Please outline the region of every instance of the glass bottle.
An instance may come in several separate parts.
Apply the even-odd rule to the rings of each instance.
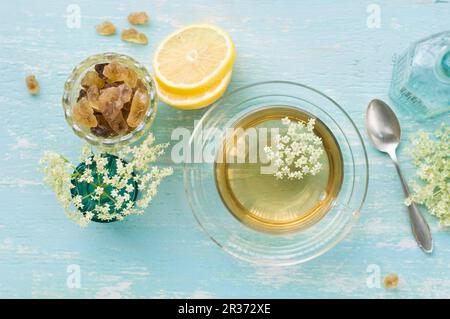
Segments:
[[[407,111],[418,119],[424,119],[443,114],[450,110],[450,31],[446,31],[415,42],[402,54],[396,57],[394,63],[390,94],[391,99],[400,107],[409,110]]]

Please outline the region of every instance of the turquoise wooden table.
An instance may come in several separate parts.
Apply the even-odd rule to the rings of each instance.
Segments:
[[[363,130],[365,106],[374,97],[386,99],[391,75],[392,57],[414,40],[449,28],[450,4],[446,1],[417,0],[375,1],[210,1],[204,0],[178,1],[173,0],[135,1],[30,1],[0,1],[0,110],[0,297],[48,298],[91,298],[98,297],[143,298],[206,297],[371,298],[450,297],[450,232],[439,227],[437,220],[426,214],[434,235],[435,251],[430,257],[422,253],[412,238],[398,178],[388,158],[372,149]],[[38,171],[38,162],[44,150],[56,150],[74,160],[78,158],[81,142],[65,123],[60,101],[64,82],[74,66],[89,55],[106,51],[115,51],[131,55],[149,67],[152,55],[158,43],[175,28],[195,22],[215,23],[226,29],[235,41],[238,53],[230,89],[259,81],[279,79],[304,83],[323,91],[341,104],[363,132],[370,160],[370,181],[368,196],[359,221],[345,240],[321,257],[302,265],[280,268],[272,268],[251,265],[232,258],[211,242],[195,221],[184,195],[182,165],[174,166],[175,174],[162,183],[159,194],[143,216],[132,217],[122,223],[92,224],[83,230],[65,217],[53,194],[42,182],[42,176]],[[102,37],[95,34],[94,26],[107,18],[121,29],[127,26],[126,15],[134,10],[145,10],[151,15],[151,24],[143,29],[149,38],[149,46],[138,46],[122,42],[118,36]],[[192,128],[194,120],[199,119],[205,111],[180,111],[161,103],[153,130],[159,142],[167,142],[174,127]],[[409,133],[420,129],[433,130],[443,118],[420,123],[408,115],[399,111],[405,142]],[[41,94],[35,97],[28,95],[23,78],[33,72],[41,83]],[[389,272],[397,273],[401,279],[397,290],[385,290],[378,282]],[[408,180],[414,176],[413,165],[403,146],[398,154]],[[161,163],[171,165],[169,155]]]

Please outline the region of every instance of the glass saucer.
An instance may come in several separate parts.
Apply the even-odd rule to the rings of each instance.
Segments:
[[[367,193],[368,179],[368,162],[365,147],[358,129],[343,108],[326,95],[312,88],[298,83],[282,81],[272,81],[253,84],[236,90],[225,96],[212,106],[197,124],[189,142],[189,147],[194,153],[204,155],[201,160],[186,161],[184,173],[185,190],[194,215],[201,227],[217,245],[235,257],[254,263],[265,265],[291,265],[308,261],[328,251],[347,235],[358,218]],[[227,207],[222,198],[218,188],[215,170],[218,148],[218,137],[244,118],[258,110],[276,106],[283,106],[300,110],[321,122],[332,134],[339,147],[342,159],[342,182],[338,193],[326,212],[308,226],[286,232],[274,233],[251,227],[239,220]]]

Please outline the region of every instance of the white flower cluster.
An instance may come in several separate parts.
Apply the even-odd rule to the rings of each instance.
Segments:
[[[414,163],[417,168],[416,174],[421,181],[413,181],[411,184],[413,194],[406,200],[405,204],[409,206],[412,201],[425,205],[431,214],[438,217],[442,226],[450,226],[450,159],[449,155],[450,145],[450,127],[444,124],[435,133],[435,139],[432,138],[430,134],[422,131],[415,134],[411,137],[412,148],[411,153]]]
[[[315,119],[309,119],[307,124],[300,122],[295,122],[286,117],[282,119],[282,124],[288,128],[285,134],[277,134],[274,138],[275,145],[270,146],[265,146],[264,150],[269,160],[271,160],[276,169],[274,175],[278,180],[286,177],[289,179],[301,179],[307,175],[315,175],[322,169],[322,165],[319,160],[323,153],[322,140],[314,132]]]
[[[168,144],[153,145],[154,138],[151,134],[139,146],[127,147],[121,151],[115,159],[116,173],[112,176],[108,169],[108,157],[104,154],[94,154],[90,146],[85,146],[82,151],[82,163],[86,166],[81,173],[77,168],[61,155],[54,152],[45,152],[41,162],[42,168],[45,176],[44,181],[52,188],[62,205],[67,216],[72,219],[81,226],[86,226],[94,217],[100,221],[123,220],[125,216],[133,214],[142,214],[144,209],[148,206],[157,192],[157,188],[163,179],[173,173],[173,168],[160,168],[156,166],[151,166],[150,163],[155,162],[163,153]],[[83,196],[79,195],[72,196],[71,192],[76,186],[71,182],[74,177],[79,182],[84,182],[93,186],[94,191]],[[97,203],[92,210],[83,210],[84,206],[83,201],[87,198]],[[136,191],[133,183],[136,183],[139,194],[137,202],[131,195]],[[95,175],[91,168],[95,166]]]
[[[154,137],[150,134],[148,138],[141,143],[141,145],[133,147],[126,147],[119,152],[119,157],[126,158],[130,158],[129,168],[123,168],[128,172],[132,169],[140,174],[134,177],[134,179],[137,183],[139,192],[143,194],[137,202],[137,205],[141,210],[147,207],[157,192],[157,188],[163,178],[172,175],[174,169],[170,168],[160,168],[156,166],[149,167],[149,164],[155,161],[162,155],[169,144],[169,143],[153,145],[154,141]]]

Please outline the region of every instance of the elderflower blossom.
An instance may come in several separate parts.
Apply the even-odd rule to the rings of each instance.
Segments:
[[[442,226],[450,226],[450,159],[449,155],[450,143],[450,127],[443,123],[440,128],[435,132],[435,138],[433,139],[430,134],[422,131],[415,134],[411,137],[411,154],[414,163],[417,168],[416,174],[420,181],[415,180],[411,182],[412,194],[404,203],[409,206],[412,202],[425,205],[431,214],[438,217]]]
[[[275,145],[273,147],[265,146],[264,151],[269,160],[271,160],[276,169],[274,175],[277,179],[281,179],[285,177],[289,179],[301,179],[307,175],[316,175],[322,168],[322,164],[320,158],[324,151],[322,145],[322,140],[314,132],[315,119],[309,119],[307,123],[295,122],[286,117],[282,119],[282,124],[288,128],[285,134],[277,134],[274,138]]]
[[[150,134],[140,145],[133,147],[124,147],[117,156],[101,153],[94,154],[92,149],[88,144],[82,148],[81,165],[76,167],[61,155],[54,152],[45,152],[40,162],[44,175],[44,181],[53,189],[67,216],[81,226],[86,226],[92,221],[121,221],[126,216],[133,214],[143,214],[144,209],[148,206],[157,193],[157,188],[163,179],[173,173],[173,168],[162,168],[152,165],[163,153],[168,144],[154,145],[154,137]],[[92,186],[93,192],[89,194],[78,194],[79,190],[74,183],[86,183]],[[115,171],[113,175],[107,168],[115,163]],[[85,204],[96,203],[91,207]]]

